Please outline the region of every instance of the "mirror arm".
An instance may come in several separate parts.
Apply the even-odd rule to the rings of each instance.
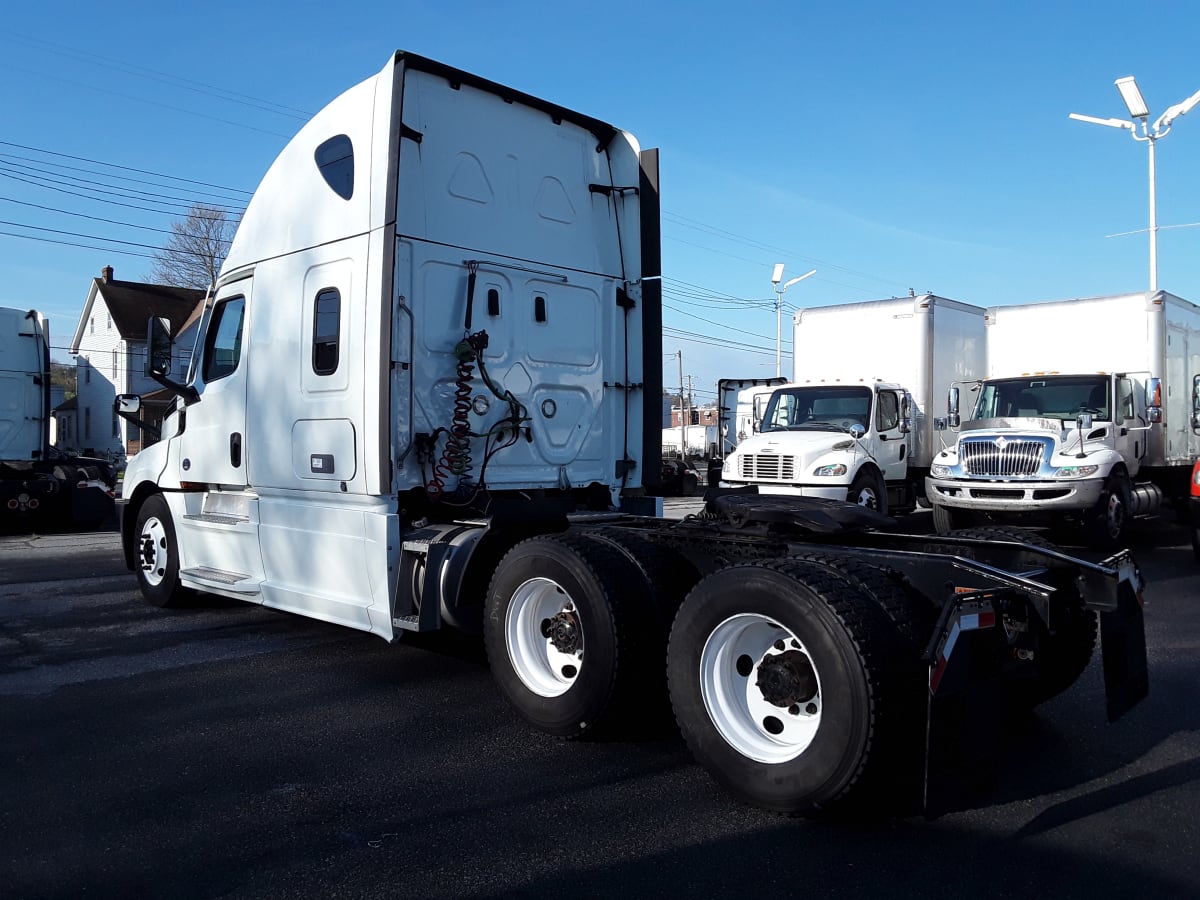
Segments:
[[[156,440],[161,439],[161,429],[157,426],[149,422],[137,417],[134,414],[123,412],[119,409],[114,411],[121,418],[148,433]]]
[[[151,372],[149,377],[178,396],[184,399],[189,404],[199,402],[200,396],[196,389],[188,385],[182,384],[157,373]]]

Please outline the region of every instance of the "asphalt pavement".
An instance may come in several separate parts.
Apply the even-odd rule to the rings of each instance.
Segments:
[[[918,817],[850,825],[781,818],[734,802],[697,767],[670,725],[640,741],[561,742],[529,730],[504,706],[475,641],[421,638],[389,645],[375,636],[211,596],[182,611],[145,606],[110,534],[0,537],[0,892],[5,897],[652,897],[1051,897],[1200,896],[1200,709],[1193,698],[1200,679],[1200,592],[1186,531],[1164,523],[1134,547],[1149,579],[1147,617],[1152,695],[1120,723],[1106,724],[1098,658],[1076,686],[1003,735],[1004,764],[983,793],[933,821]]]

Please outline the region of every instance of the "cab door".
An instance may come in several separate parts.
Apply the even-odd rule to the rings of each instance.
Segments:
[[[876,412],[874,424],[878,439],[875,443],[875,458],[882,471],[885,481],[891,482],[905,479],[907,471],[908,439],[901,427],[901,395],[893,390],[879,390],[876,399]]]
[[[246,409],[248,360],[246,356],[248,312],[251,301],[252,279],[248,277],[222,286],[215,298],[193,383],[200,399],[188,403],[183,433],[180,437],[180,480],[232,487],[246,486]]]

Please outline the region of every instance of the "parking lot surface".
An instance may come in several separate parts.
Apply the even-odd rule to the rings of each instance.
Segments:
[[[247,604],[210,597],[185,610],[159,610],[143,604],[111,533],[0,537],[0,891],[6,897],[366,897],[647,896],[1014,897],[1200,896],[1200,708],[1193,699],[1200,680],[1200,585],[1185,529],[1164,523],[1134,546],[1147,576],[1151,696],[1120,723],[1106,724],[1098,658],[1077,685],[1004,735],[1004,764],[983,792],[946,816],[850,824],[785,819],[732,802],[694,763],[667,721],[660,734],[635,742],[561,742],[531,731],[504,706],[476,642],[439,637],[386,644],[378,638]]]

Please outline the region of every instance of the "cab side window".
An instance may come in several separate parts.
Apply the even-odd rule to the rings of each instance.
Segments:
[[[210,382],[223,378],[235,372],[240,361],[245,300],[241,296],[222,301],[214,307],[206,339],[202,375],[204,382]]]
[[[1135,418],[1134,392],[1132,381],[1126,377],[1118,380],[1117,422]]]
[[[895,392],[885,391],[878,394],[876,425],[878,431],[890,431],[900,426],[900,406],[898,396]]]

